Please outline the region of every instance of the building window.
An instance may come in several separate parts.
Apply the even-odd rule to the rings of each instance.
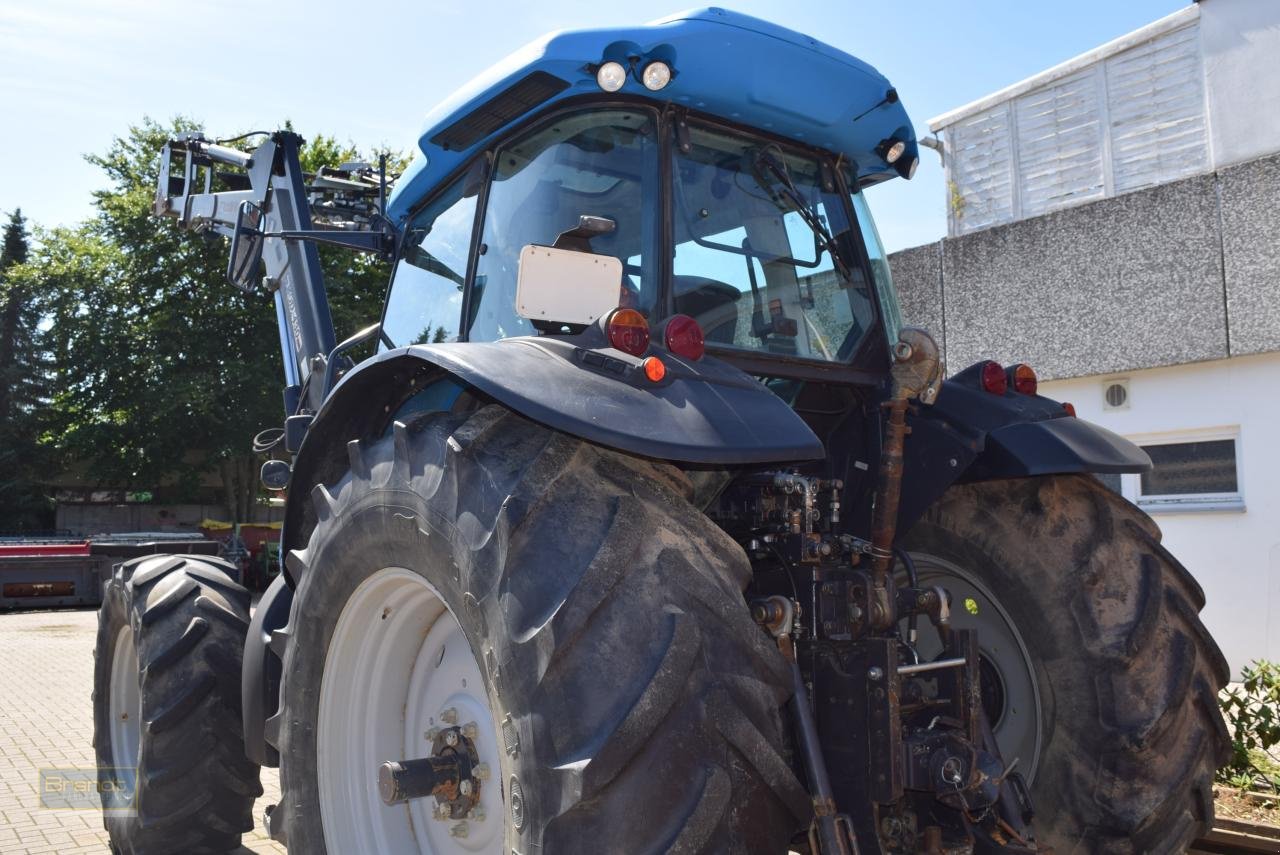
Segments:
[[[1244,503],[1240,476],[1238,436],[1218,434],[1139,443],[1151,458],[1154,465],[1152,470],[1131,477],[1133,496],[1139,506],[1149,511],[1244,510]]]

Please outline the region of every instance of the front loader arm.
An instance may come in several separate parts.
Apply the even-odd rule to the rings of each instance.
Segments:
[[[197,232],[213,232],[232,239],[228,280],[247,291],[246,279],[255,278],[260,261],[265,274],[261,284],[273,294],[279,325],[285,380],[286,419],[317,412],[328,390],[321,380],[337,343],[315,242],[338,244],[357,250],[389,253],[394,245],[393,233],[380,212],[385,199],[385,179],[379,182],[342,171],[305,176],[298,155],[303,139],[288,131],[276,132],[250,153],[211,142],[198,133],[188,133],[166,143],[162,151],[153,214],[177,220],[180,227]],[[213,190],[215,179],[228,189]],[[314,200],[324,197],[321,207]]]

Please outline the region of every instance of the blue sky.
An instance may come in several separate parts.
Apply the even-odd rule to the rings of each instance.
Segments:
[[[38,224],[72,223],[90,214],[91,192],[105,181],[81,156],[102,149],[144,115],[163,119],[179,113],[198,119],[217,136],[279,126],[288,117],[301,134],[324,132],[364,147],[383,145],[409,149],[429,108],[465,81],[519,46],[552,29],[641,23],[688,6],[678,0],[666,6],[629,0],[537,0],[533,2],[382,2],[375,4],[255,0],[212,0],[199,4],[153,0],[0,0],[0,211],[20,207]],[[731,7],[812,35],[876,65],[896,86],[921,135],[930,119],[1188,5],[1184,0],[1080,0],[1052,3],[1041,0],[925,0],[912,4],[858,0],[740,0]],[[934,240],[945,232],[944,185],[935,153],[922,149],[922,165],[912,183],[896,180],[871,192],[883,240],[892,251]]]

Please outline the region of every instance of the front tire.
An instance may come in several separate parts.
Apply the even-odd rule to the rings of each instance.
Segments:
[[[743,551],[687,502],[693,490],[678,469],[612,452],[549,430],[495,405],[467,416],[430,414],[372,444],[350,443],[350,472],[331,488],[315,488],[317,524],[306,549],[287,559],[297,586],[289,624],[279,742],[282,760],[283,834],[300,852],[353,854],[378,851],[386,840],[412,841],[423,823],[438,827],[406,851],[457,852],[647,853],[780,852],[808,818],[809,803],[785,752],[780,709],[790,696],[789,671],[773,644],[751,620],[742,597],[751,572]],[[435,818],[431,796],[388,808],[379,801],[374,761],[418,759],[445,703],[480,726],[476,746],[493,776],[480,784],[483,820]],[[413,677],[440,621],[453,622],[481,686],[462,685],[464,664],[459,664],[446,691]],[[341,685],[368,688],[367,715],[327,703]],[[333,747],[377,741],[372,753]],[[341,799],[325,794],[332,779],[342,780]],[[389,640],[398,631],[415,639],[409,646]],[[362,655],[345,638],[366,639]]]
[[[985,482],[952,487],[905,538],[925,582],[958,590],[951,608],[956,625],[979,627],[979,643],[1004,682],[996,706],[1012,714],[996,730],[1006,762],[1021,752],[1019,772],[1032,771],[1037,837],[1060,853],[1181,853],[1213,823],[1213,772],[1226,757],[1227,733],[1215,698],[1230,675],[1225,660],[1199,619],[1204,593],[1184,567],[1160,544],[1160,530],[1149,517],[1091,477],[1082,475]]]
[[[125,855],[227,852],[239,848],[241,834],[253,828],[252,805],[262,792],[258,767],[245,757],[240,705],[241,662],[249,618],[250,594],[227,574],[232,566],[215,558],[161,555],[134,559],[116,567],[106,586],[99,614],[94,683],[94,742],[107,831],[113,851]],[[132,803],[115,801],[114,793],[133,794]]]

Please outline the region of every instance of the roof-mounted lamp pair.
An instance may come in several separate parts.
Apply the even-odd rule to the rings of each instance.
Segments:
[[[601,64],[596,71],[596,82],[603,91],[611,93],[619,91],[625,83],[629,72],[626,66],[619,62],[611,60]],[[645,88],[651,91],[659,91],[669,84],[673,76],[672,67],[662,60],[652,60],[640,69],[639,80]]]

